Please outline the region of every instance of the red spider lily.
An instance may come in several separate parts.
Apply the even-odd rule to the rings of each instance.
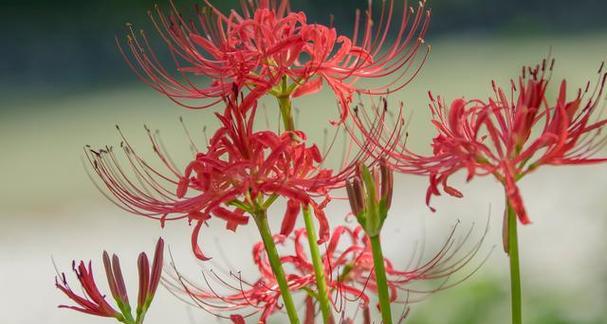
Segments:
[[[208,289],[199,287],[184,277],[176,270],[166,278],[166,286],[175,293],[187,295],[192,301],[196,305],[214,315],[221,318],[230,319],[235,323],[244,323],[244,319],[260,313],[259,323],[265,323],[270,315],[280,310],[282,306],[279,303],[281,295],[277,282],[264,252],[264,244],[260,242],[253,247],[254,262],[258,267],[260,278],[253,282],[249,282],[243,279],[240,273],[229,273],[231,278],[237,280],[236,285],[222,278],[212,270],[210,279],[203,273],[203,277]],[[288,286],[293,292],[298,291],[313,284],[314,280],[314,273],[302,275],[296,274],[287,275]],[[283,235],[274,235],[275,243],[283,244],[287,237]],[[214,288],[211,279],[227,289],[227,294]],[[288,256],[281,258],[283,264],[290,263]]]
[[[386,112],[378,112],[375,117],[357,115],[357,122],[368,130],[363,136],[374,143],[368,147],[380,148],[373,154],[382,154],[397,171],[429,175],[430,183],[426,198],[429,204],[431,196],[440,194],[439,186],[450,196],[461,197],[462,193],[447,184],[449,177],[462,169],[467,171],[467,181],[478,175],[494,175],[504,186],[509,203],[515,211],[521,224],[530,223],[516,182],[542,165],[576,165],[602,162],[607,159],[592,157],[605,145],[606,139],[601,131],[607,120],[592,116],[599,110],[607,75],[600,66],[597,85],[592,89],[589,82],[572,97],[568,98],[566,81],[562,80],[556,99],[550,99],[547,94],[554,61],[544,60],[540,65],[524,68],[518,82],[512,81],[510,95],[493,83],[494,97],[487,101],[455,99],[448,108],[443,99],[430,96],[432,103],[430,107],[433,117],[432,121],[438,133],[432,142],[433,156],[416,155],[404,147],[406,143],[398,142],[402,131],[402,113],[398,115],[396,125],[392,128],[385,126]]]
[[[211,279],[228,289],[226,293],[215,288],[207,276],[203,274],[205,283],[208,288],[202,288],[180,275],[177,269],[167,280],[167,285],[174,293],[187,295],[196,305],[217,316],[232,319],[236,324],[240,320],[261,313],[259,322],[265,323],[269,316],[279,310],[280,293],[262,242],[258,242],[253,249],[253,257],[261,278],[253,282],[246,281],[239,274],[229,273],[238,283],[232,284],[213,271]],[[344,226],[338,226],[332,233],[322,257],[327,274],[327,283],[331,293],[333,306],[338,313],[344,314],[347,302],[353,302],[366,311],[370,300],[369,292],[376,292],[373,270],[372,252],[364,231],[359,226],[354,230]],[[426,294],[448,287],[443,283],[438,288],[426,291],[412,289],[412,283],[425,280],[447,279],[470,261],[479,249],[480,242],[461,258],[456,260],[455,256],[469,236],[470,231],[460,244],[454,241],[455,228],[438,253],[428,261],[409,270],[398,270],[389,259],[385,260],[393,302],[405,303],[414,301],[409,295],[413,293]],[[277,235],[273,238],[277,244],[284,246],[293,241],[293,253],[282,253],[281,262],[285,267],[290,289],[294,292],[308,291],[314,288],[316,279],[313,269],[313,265],[306,254],[307,238],[305,229],[297,229],[291,236]],[[306,297],[306,323],[314,323],[314,301]],[[342,323],[348,323],[348,319],[344,318]],[[398,297],[404,293],[406,297]],[[363,319],[368,318],[368,313]]]
[[[343,308],[343,301],[361,301],[364,308],[369,303],[370,299],[367,291],[377,293],[377,287],[375,281],[373,259],[370,243],[362,227],[358,226],[354,229],[344,226],[337,226],[332,234],[323,256],[324,266],[328,272],[327,277],[329,289],[336,295],[333,301],[335,308]],[[461,259],[454,260],[455,254],[462,248],[462,244],[454,244],[453,237],[455,227],[442,249],[427,262],[407,270],[399,270],[389,259],[385,258],[385,265],[392,302],[406,303],[411,301],[409,293],[416,292],[410,288],[413,283],[423,280],[432,280],[446,278],[462,268],[476,253],[481,244],[479,243]],[[312,272],[313,266],[304,251],[306,236],[306,231],[302,229],[295,232],[294,245],[295,253],[290,261],[301,274]],[[401,292],[406,293],[404,298],[398,297]],[[419,293],[423,293],[420,289]]]
[[[220,102],[222,97],[231,92],[233,84],[251,89],[251,101],[267,93],[277,96],[297,97],[320,90],[324,81],[333,90],[340,104],[342,122],[347,116],[353,93],[358,92],[373,95],[387,94],[403,88],[416,76],[427,57],[428,50],[421,60],[416,59],[429,23],[430,12],[425,9],[425,1],[420,2],[419,8],[409,7],[404,0],[402,16],[395,15],[395,3],[383,1],[378,20],[373,19],[372,0],[364,14],[357,11],[352,37],[338,34],[334,27],[308,23],[305,13],[291,11],[288,0],[242,1],[242,9],[240,13],[235,10],[226,15],[205,0],[205,7],[198,10],[195,21],[185,21],[173,4],[168,15],[158,8],[149,15],[159,34],[168,46],[180,76],[175,76],[161,64],[144,33],[138,38],[132,30],[128,37],[130,56],[123,52],[132,69],[150,86],[183,106],[190,108],[205,108]],[[386,78],[390,79],[377,88],[360,87],[356,84],[362,79]],[[192,77],[207,77],[211,84],[203,84]],[[208,99],[199,104],[188,103],[197,99]],[[389,43],[390,34],[395,34]]]
[[[604,146],[606,138],[601,134],[603,126],[607,123],[606,119],[593,120],[593,114],[599,107],[607,76],[602,65],[598,72],[599,78],[596,88],[591,89],[589,83],[568,100],[566,80],[561,82],[556,101],[546,96],[554,60],[548,63],[545,59],[541,64],[524,70],[517,84],[512,83],[510,97],[500,88],[493,84],[495,97],[483,102],[477,100],[467,101],[460,99],[453,101],[448,110],[440,98],[433,101],[432,110],[436,127],[439,133],[433,140],[434,157],[418,159],[420,166],[429,170],[431,182],[428,195],[439,194],[438,186],[442,185],[447,194],[459,197],[463,194],[447,185],[447,179],[458,170],[467,169],[469,182],[475,175],[492,174],[504,185],[507,197],[522,224],[530,223],[516,182],[542,165],[576,165],[603,162],[607,159],[592,157]]]
[[[347,164],[339,171],[335,172],[321,167],[324,157],[315,145],[305,146],[305,133],[297,131],[287,132],[280,135],[270,131],[253,131],[253,123],[257,106],[251,108],[237,101],[237,94],[227,98],[227,106],[223,114],[217,114],[221,126],[210,140],[206,152],[198,152],[182,174],[163,150],[155,136],[150,135],[154,150],[162,163],[168,170],[168,175],[157,170],[137,155],[125,139],[121,146],[132,169],[132,173],[127,172],[121,165],[111,148],[86,151],[93,168],[117,205],[129,212],[163,221],[185,218],[196,223],[192,236],[193,249],[197,257],[204,260],[209,259],[199,250],[198,235],[203,224],[213,216],[226,220],[228,229],[235,231],[237,227],[248,223],[246,212],[252,213],[257,208],[267,208],[279,195],[289,200],[280,232],[286,236],[292,231],[301,206],[311,205],[320,224],[320,239],[325,241],[329,234],[328,223],[323,210],[329,199],[328,193],[330,189],[342,186],[345,180],[354,169],[354,162]],[[365,155],[355,155],[355,160],[364,159]],[[318,197],[325,198],[320,204],[314,200]]]
[[[118,257],[114,254],[110,260],[108,253],[104,251],[103,256],[104,267],[111,293],[118,307],[119,311],[110,305],[105,299],[105,295],[100,292],[93,275],[91,262],[87,265],[81,260],[76,267],[76,261],[73,262],[73,269],[83,289],[85,296],[79,295],[71,289],[67,282],[64,272],[56,280],[56,287],[79,306],[60,305],[59,308],[67,308],[93,315],[105,317],[112,317],[124,323],[135,323],[131,313],[131,307],[129,303],[127,292]],[[150,270],[149,259],[145,253],[141,253],[138,259],[139,287],[136,313],[137,323],[142,323],[146,313],[153,299],[161,277],[163,262],[164,241],[160,238],[156,245],[154,259]]]

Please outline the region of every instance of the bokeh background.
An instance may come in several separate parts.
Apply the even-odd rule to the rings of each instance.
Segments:
[[[198,280],[200,269],[231,269],[251,273],[249,245],[258,239],[251,226],[235,234],[224,231],[221,224],[212,224],[201,239],[215,260],[202,266],[194,261],[188,244],[190,230],[185,223],[170,224],[162,231],[159,224],[126,214],[104,199],[88,179],[81,149],[85,145],[117,145],[120,140],[113,126],[118,123],[135,146],[151,156],[143,125],[161,129],[165,143],[179,163],[186,163],[190,153],[178,119],[182,116],[190,129],[214,128],[211,112],[186,112],[135,80],[116,48],[114,37],[124,35],[124,22],[132,22],[139,28],[151,29],[146,13],[154,4],[149,0],[127,1],[27,1],[6,0],[0,1],[0,238],[0,323],[100,323],[104,321],[55,308],[67,300],[53,287],[55,271],[52,259],[60,270],[69,272],[72,259],[93,259],[99,266],[102,249],[119,253],[132,288],[135,283],[135,257],[139,251],[150,250],[159,234],[166,238],[178,266]],[[390,97],[391,102],[404,101],[410,115],[410,146],[426,152],[432,131],[428,122],[427,90],[448,97],[487,97],[492,79],[502,84],[515,77],[523,64],[534,64],[550,52],[558,60],[553,79],[567,78],[573,88],[595,79],[598,66],[607,56],[607,2],[599,0],[530,0],[526,1],[436,0],[428,2],[434,13],[427,39],[432,45],[432,56],[413,85]],[[520,229],[524,296],[524,315],[528,323],[607,323],[607,261],[605,233],[607,229],[607,166],[544,168],[521,183],[533,224]],[[487,178],[464,184],[461,178],[455,180],[466,196],[461,200],[442,197],[433,201],[438,211],[432,214],[424,204],[426,180],[412,176],[399,176],[395,201],[385,234],[387,257],[405,263],[421,241],[426,241],[428,253],[438,246],[459,219],[461,234],[474,225],[474,237],[480,237],[487,222],[490,231],[477,260],[469,265],[472,272],[486,254],[489,260],[471,278],[452,289],[432,295],[412,307],[409,323],[507,323],[509,319],[507,260],[499,245],[504,195],[496,182]],[[328,13],[334,13],[337,28],[348,34],[351,29],[355,8],[366,7],[366,0],[292,0],[293,8],[306,10],[310,20],[328,22]],[[182,303],[162,289],[147,319],[151,323],[210,323],[219,321],[210,315]],[[299,124],[310,133],[321,134],[328,125],[317,121],[335,117],[336,108],[327,92],[299,101]],[[345,214],[347,205],[337,202],[330,211],[337,221]],[[175,1],[184,12],[191,12],[193,1]],[[230,8],[236,1],[214,1],[219,7]]]

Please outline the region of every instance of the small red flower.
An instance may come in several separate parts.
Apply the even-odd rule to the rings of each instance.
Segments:
[[[326,276],[329,288],[334,294],[333,304],[337,308],[342,308],[345,301],[360,301],[363,307],[367,306],[370,300],[369,291],[376,293],[377,287],[375,282],[373,258],[370,243],[362,227],[358,226],[354,229],[344,226],[338,226],[333,231],[323,256],[324,268],[329,272]],[[409,291],[413,283],[425,280],[445,279],[459,270],[473,258],[481,244],[479,243],[461,259],[454,258],[456,254],[462,247],[463,242],[455,244],[453,235],[455,231],[455,227],[441,250],[425,264],[418,265],[406,270],[400,270],[389,259],[385,258],[386,273],[392,302],[406,303],[415,300],[409,295],[413,292]],[[306,232],[303,228],[295,232],[294,243],[294,256],[283,258],[293,264],[300,274],[313,273],[313,266],[305,252]],[[423,293],[423,289],[419,289],[418,293]],[[401,292],[404,296],[399,297]]]
[[[422,59],[416,59],[417,52],[422,47],[429,20],[430,12],[424,9],[425,1],[421,1],[417,10],[404,3],[401,16],[395,15],[395,1],[382,2],[379,19],[373,19],[372,0],[364,13],[357,11],[352,37],[338,34],[334,27],[308,22],[305,13],[291,11],[289,1],[243,1],[242,11],[231,10],[229,15],[224,14],[205,0],[205,7],[198,10],[195,21],[186,21],[172,4],[170,15],[165,15],[158,7],[150,17],[169,49],[179,72],[177,78],[161,64],[144,33],[138,38],[131,29],[127,42],[131,55],[123,52],[132,68],[143,81],[181,105],[191,108],[205,108],[220,102],[235,83],[240,89],[249,88],[251,102],[268,93],[278,96],[296,97],[318,91],[326,81],[340,103],[340,122],[346,118],[354,92],[372,95],[384,95],[398,90],[406,85],[416,76],[427,57],[427,50]],[[384,84],[375,88],[357,86],[360,80],[389,78]],[[204,77],[211,80],[210,84],[201,84],[197,77]],[[208,99],[199,104],[190,103],[198,99]]]
[[[573,165],[603,162],[607,159],[594,157],[607,140],[602,130],[607,121],[596,114],[602,98],[607,76],[602,65],[598,72],[599,78],[596,86],[592,89],[589,82],[572,97],[567,95],[567,82],[562,80],[556,98],[552,99],[547,93],[554,61],[544,60],[541,64],[523,69],[522,75],[517,82],[512,81],[510,94],[493,84],[494,97],[487,101],[455,99],[448,108],[443,99],[430,96],[432,103],[430,107],[433,117],[432,121],[438,133],[432,143],[433,155],[427,156],[417,155],[405,149],[402,143],[394,144],[393,138],[383,134],[374,137],[387,139],[384,144],[376,141],[374,149],[380,148],[380,152],[389,158],[395,169],[399,171],[430,175],[430,184],[426,196],[428,204],[432,195],[440,195],[439,186],[450,196],[461,197],[462,193],[447,184],[449,177],[460,170],[466,170],[468,182],[475,176],[493,175],[504,187],[509,202],[522,224],[530,223],[517,183],[521,179],[542,165]],[[399,133],[400,129],[392,132]]]
[[[169,289],[178,294],[186,294],[197,306],[218,317],[232,320],[233,323],[244,323],[244,319],[259,313],[258,323],[265,323],[270,316],[281,309],[280,301],[281,295],[277,282],[264,252],[264,245],[260,242],[254,246],[253,251],[254,261],[258,269],[260,277],[254,281],[250,282],[242,278],[240,272],[236,273],[230,272],[231,279],[237,281],[233,284],[212,271],[210,279],[203,271],[203,277],[207,288],[198,287],[189,280],[183,277],[177,270],[170,274],[166,283]],[[313,284],[314,274],[299,275],[290,273],[286,278],[290,289],[294,292],[298,291]],[[282,235],[274,235],[275,243],[281,244],[285,242],[286,237]],[[223,289],[213,288],[213,283],[219,283]],[[280,258],[283,263],[290,263],[289,258]]]
[[[93,315],[105,317],[112,317],[122,322],[129,323],[134,323],[128,298],[127,292],[118,257],[114,255],[110,260],[108,253],[104,251],[103,256],[104,267],[111,293],[118,306],[118,311],[105,300],[106,296],[99,291],[92,270],[91,261],[86,266],[84,261],[80,261],[77,266],[74,260],[73,269],[79,281],[85,295],[81,296],[72,290],[68,284],[65,274],[61,274],[56,280],[56,287],[79,306],[60,305],[59,308],[67,308]],[[137,323],[142,323],[146,313],[153,299],[161,277],[163,262],[164,241],[160,238],[156,245],[154,259],[150,270],[149,260],[145,253],[140,254],[138,260],[139,282],[139,289],[136,315]]]
[[[228,98],[224,113],[216,115],[222,125],[211,138],[205,152],[198,152],[182,173],[163,150],[154,135],[150,134],[155,152],[168,171],[166,175],[137,155],[125,139],[121,145],[132,169],[130,173],[121,166],[111,147],[101,150],[88,150],[87,155],[95,172],[100,178],[118,206],[132,213],[160,220],[164,225],[164,221],[186,218],[195,224],[192,236],[193,250],[197,257],[204,260],[208,259],[201,251],[198,245],[198,235],[204,223],[213,217],[225,220],[228,229],[235,231],[237,227],[248,223],[249,216],[256,208],[267,207],[279,196],[288,199],[288,204],[282,224],[281,233],[287,235],[292,231],[301,206],[310,204],[320,224],[320,241],[326,240],[329,234],[328,221],[323,211],[324,207],[329,201],[329,190],[343,186],[346,178],[353,172],[355,163],[346,163],[342,169],[336,172],[321,167],[324,157],[316,145],[307,146],[305,133],[298,131],[286,132],[280,135],[270,131],[255,131],[253,127],[257,105],[250,107],[237,101],[236,94]],[[354,159],[364,159],[364,155],[356,155]]]
[[[261,312],[259,321],[264,324],[269,316],[279,310],[280,293],[262,242],[258,242],[253,249],[253,258],[261,277],[253,282],[245,281],[239,274],[230,273],[232,279],[238,281],[235,284],[221,278],[213,271],[210,279],[203,274],[207,288],[198,287],[189,280],[180,275],[176,269],[167,282],[169,289],[179,294],[184,294],[191,298],[198,306],[220,317],[232,319],[236,324],[240,320]],[[370,245],[361,227],[351,228],[344,226],[338,226],[333,231],[327,243],[325,252],[322,256],[328,286],[332,297],[331,301],[336,312],[341,314],[347,303],[355,302],[357,306],[368,311],[368,305],[371,299],[369,292],[376,293],[373,259]],[[458,243],[454,239],[455,228],[442,247],[429,261],[406,270],[398,270],[389,259],[385,261],[392,301],[405,304],[416,300],[410,296],[417,293],[422,295],[450,287],[454,284],[446,285],[444,281],[461,269],[475,256],[480,246],[479,242],[461,258],[456,258],[456,254],[462,249],[465,239]],[[275,235],[274,240],[281,248],[281,262],[287,270],[287,281],[292,292],[301,292],[305,289],[315,289],[315,276],[312,263],[307,254],[307,235],[305,229],[296,229],[291,236]],[[417,281],[442,279],[441,286],[432,290],[411,289]],[[313,301],[306,299],[306,323],[314,323],[315,312]],[[227,292],[213,287],[213,282],[219,283]]]

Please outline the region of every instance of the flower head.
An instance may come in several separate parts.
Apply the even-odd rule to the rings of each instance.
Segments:
[[[430,194],[438,194],[438,184],[443,185],[447,193],[458,197],[462,194],[446,185],[447,178],[459,169],[467,169],[469,181],[475,175],[493,174],[504,186],[509,201],[522,224],[530,223],[516,182],[542,165],[575,165],[602,162],[607,159],[593,157],[604,145],[606,139],[601,130],[607,121],[595,115],[600,104],[607,76],[600,66],[598,84],[592,89],[589,82],[571,97],[567,93],[567,82],[562,80],[556,99],[551,99],[547,94],[553,62],[544,60],[541,64],[524,69],[517,83],[512,83],[510,96],[502,89],[493,84],[495,96],[487,102],[454,100],[448,110],[439,98],[433,105],[434,122],[439,133],[433,141],[434,157],[422,162],[435,165],[430,172],[431,182]]]
[[[509,203],[515,211],[521,224],[530,223],[517,183],[521,179],[542,165],[574,165],[604,162],[606,158],[598,158],[594,155],[604,146],[607,140],[602,131],[607,121],[598,115],[607,76],[602,65],[598,72],[598,81],[593,88],[589,82],[572,96],[568,93],[567,82],[563,80],[554,99],[549,96],[551,76],[554,60],[545,60],[536,66],[523,68],[522,74],[516,82],[512,80],[509,94],[493,82],[494,97],[484,101],[479,99],[467,100],[461,98],[453,100],[448,106],[441,97],[436,98],[430,94],[433,123],[438,133],[432,141],[433,154],[429,156],[419,155],[407,150],[402,143],[396,143],[394,134],[400,134],[401,123],[391,133],[385,132],[375,136],[385,141],[376,141],[374,149],[381,153],[397,171],[429,175],[430,183],[426,198],[429,204],[431,196],[440,194],[440,188],[450,196],[461,197],[462,193],[448,184],[449,177],[460,170],[466,170],[468,182],[476,176],[492,175],[503,184]]]
[[[379,16],[375,19],[371,0],[365,13],[357,11],[352,36],[340,35],[334,27],[309,22],[304,12],[291,12],[289,0],[269,1],[244,1],[240,12],[233,10],[226,15],[205,0],[205,6],[197,10],[196,20],[186,21],[173,5],[168,15],[158,8],[150,16],[159,34],[167,45],[176,64],[179,77],[175,76],[161,64],[144,33],[138,38],[131,29],[127,43],[130,54],[123,52],[133,70],[150,86],[186,107],[203,108],[218,103],[235,84],[241,89],[250,89],[249,97],[252,101],[267,93],[280,97],[297,97],[320,90],[325,82],[334,93],[340,105],[340,121],[346,119],[354,92],[376,95],[391,93],[407,85],[419,71],[428,54],[418,61],[416,54],[423,45],[430,14],[423,0],[416,10],[404,3],[401,16],[395,14],[395,0],[383,1]],[[373,88],[358,86],[360,80],[388,78],[383,85]],[[199,77],[209,78],[210,84],[200,83]]]
[[[56,287],[79,306],[60,305],[61,308],[67,308],[92,315],[115,318],[119,321],[126,323],[135,323],[132,314],[125,283],[118,256],[114,255],[110,258],[108,253],[104,251],[103,256],[103,262],[108,284],[113,297],[118,307],[118,311],[106,301],[105,295],[99,291],[93,274],[91,261],[87,265],[81,260],[76,267],[76,261],[73,262],[73,269],[85,295],[81,296],[72,290],[67,281],[66,277],[63,273],[56,278]],[[150,269],[149,259],[143,251],[138,257],[139,287],[136,314],[137,323],[142,323],[146,313],[153,299],[161,277],[163,262],[164,241],[159,239],[156,246],[153,262]]]
[[[230,272],[230,277],[237,282],[233,284],[212,271],[212,276],[203,275],[206,287],[200,287],[183,277],[176,269],[167,280],[167,286],[174,292],[188,296],[198,306],[220,317],[235,319],[245,318],[261,312],[260,322],[265,322],[269,316],[280,309],[280,292],[262,241],[253,247],[253,258],[260,277],[254,281],[248,281],[242,278],[241,274]],[[352,228],[345,226],[338,226],[332,231],[323,256],[325,274],[333,308],[337,313],[344,314],[348,304],[353,303],[367,314],[372,292],[376,293],[373,258],[371,248],[367,236],[361,227]],[[480,242],[461,257],[456,257],[470,233],[458,244],[454,238],[455,228],[441,249],[426,262],[400,269],[389,260],[385,259],[386,272],[389,278],[390,297],[392,302],[404,304],[415,301],[411,294],[424,295],[453,286],[444,284],[454,273],[460,270],[473,258],[480,247]],[[281,248],[280,260],[286,270],[289,288],[293,292],[301,292],[314,291],[316,283],[313,264],[307,253],[306,229],[295,229],[291,236],[275,235],[274,240]],[[438,279],[443,281],[438,288],[427,290],[414,288],[414,284],[419,282]],[[314,301],[306,298],[307,323],[313,323],[315,311]],[[212,283],[218,283],[225,288],[224,292],[214,287]]]
[[[280,303],[281,295],[276,278],[265,254],[263,242],[258,242],[253,249],[253,259],[258,270],[259,276],[256,280],[250,281],[243,278],[240,272],[229,272],[230,280],[224,279],[214,271],[210,270],[211,276],[207,275],[203,272],[203,278],[206,287],[200,287],[179,273],[176,268],[166,279],[166,286],[175,293],[189,297],[195,305],[218,317],[232,320],[235,323],[244,323],[244,319],[259,314],[259,323],[265,323],[269,316],[283,308]],[[289,289],[294,292],[298,291],[314,283],[314,273],[302,275],[298,274],[287,274],[287,280]],[[274,241],[279,244],[284,244],[287,237],[283,235],[274,235]],[[280,262],[287,264],[292,262],[290,257],[283,257]],[[218,283],[222,289],[215,287]]]
[[[360,301],[365,308],[371,299],[369,292],[377,294],[377,285],[375,281],[373,256],[368,236],[363,228],[359,226],[352,228],[345,226],[337,226],[333,231],[323,256],[324,266],[327,272],[328,285],[334,296],[333,304],[337,308],[343,307],[345,302]],[[425,291],[421,289],[416,291],[413,287],[418,282],[440,279],[446,279],[459,270],[472,259],[480,247],[480,243],[476,244],[470,251],[458,259],[456,255],[461,249],[465,240],[456,244],[454,238],[455,228],[441,249],[426,262],[415,265],[409,264],[404,270],[387,258],[384,260],[391,302],[406,304],[415,300],[409,295],[417,293],[422,294],[429,293],[436,290]],[[295,232],[293,264],[301,274],[312,271],[312,263],[304,252],[306,232],[302,229]]]
[[[279,196],[286,198],[288,202],[282,224],[281,233],[287,236],[292,230],[302,205],[310,205],[320,223],[320,240],[325,241],[329,235],[328,221],[323,211],[324,207],[330,200],[329,191],[342,186],[354,169],[355,162],[347,163],[339,170],[335,171],[321,167],[325,158],[316,145],[307,145],[305,133],[298,131],[291,131],[280,134],[268,130],[256,131],[253,127],[257,105],[251,107],[240,101],[236,93],[226,99],[226,107],[223,113],[217,115],[221,125],[210,139],[206,151],[197,151],[193,160],[181,171],[166,154],[155,136],[149,133],[156,154],[168,172],[158,170],[139,156],[125,139],[121,145],[132,171],[126,170],[118,160],[112,148],[97,150],[90,149],[86,152],[94,171],[99,177],[117,205],[129,212],[160,220],[163,225],[165,221],[186,218],[195,225],[192,235],[193,252],[201,259],[209,259],[201,251],[198,245],[198,236],[203,224],[213,217],[225,220],[228,229],[235,231],[238,226],[248,224],[249,215],[261,209],[267,209]],[[364,159],[364,155],[356,155],[354,159]]]

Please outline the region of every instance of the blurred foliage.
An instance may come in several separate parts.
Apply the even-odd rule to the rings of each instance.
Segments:
[[[506,286],[508,282],[501,282],[497,277],[485,277],[481,278],[472,278],[450,289],[428,295],[425,299],[410,304],[410,312],[403,322],[407,324],[506,324],[510,324],[509,293]],[[572,316],[571,299],[567,299],[558,288],[554,286],[555,290],[543,289],[536,291],[527,291],[523,310],[525,323],[530,324],[603,324],[607,322],[607,315],[604,310],[598,310],[590,314]],[[279,319],[273,318],[271,323],[283,323]],[[375,312],[373,316],[380,316]]]
[[[418,324],[431,323],[436,324],[509,323],[510,317],[508,302],[510,298],[506,285],[509,283],[502,284],[497,278],[475,278],[467,281],[459,286],[443,292],[439,292],[418,304],[412,305],[412,311],[406,322],[410,324]],[[526,323],[535,324],[600,324],[606,321],[604,310],[598,310],[591,314],[587,314],[582,318],[572,316],[571,296],[563,296],[559,287],[553,287],[557,290],[543,289],[539,291],[527,290],[523,310]]]

